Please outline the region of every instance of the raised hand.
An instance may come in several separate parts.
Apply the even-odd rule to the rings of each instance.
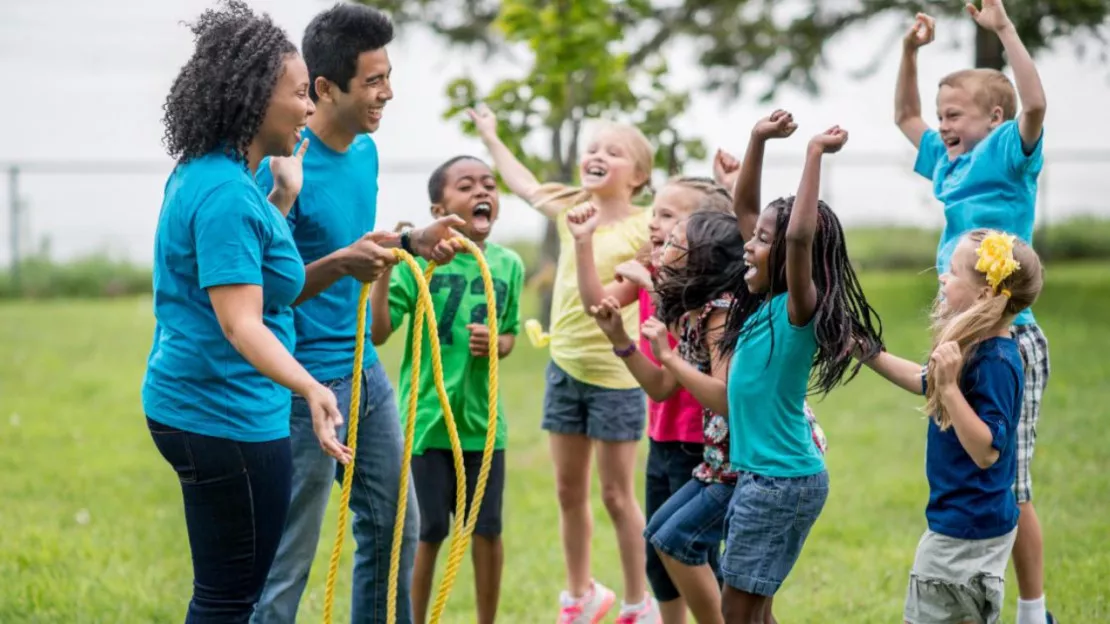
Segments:
[[[713,165],[714,179],[731,193],[733,192],[737,178],[738,178],[741,165],[741,161],[731,154],[720,149],[718,149],[715,155]]]
[[[605,297],[598,306],[591,306],[590,313],[594,318],[604,335],[616,346],[623,346],[631,342],[623,324],[623,319],[619,302],[613,297]]]
[[[990,31],[997,32],[1013,25],[1006,12],[1001,0],[982,0],[982,9],[977,9],[972,3],[968,3],[966,7],[968,14],[982,27]]]
[[[786,138],[792,135],[797,128],[797,124],[794,122],[791,112],[779,109],[774,111],[771,115],[758,121],[753,129],[753,136],[760,139],[782,138]]]
[[[917,13],[913,24],[903,39],[903,45],[906,50],[916,50],[933,42],[935,35],[935,19],[928,15],[923,13]]]
[[[271,157],[269,163],[270,172],[273,179],[273,188],[268,199],[284,213],[288,213],[303,186],[303,161],[309,142],[306,137],[295,151],[293,155],[285,157]]]
[[[647,319],[641,326],[641,334],[648,339],[657,360],[662,363],[669,357],[673,356],[674,352],[670,344],[669,337],[669,331],[664,323],[654,316]]]
[[[599,218],[599,214],[595,206],[589,203],[584,203],[568,211],[566,218],[568,228],[574,239],[579,240],[592,236],[598,225]]]
[[[834,126],[822,133],[813,137],[810,142],[811,146],[819,147],[823,153],[830,154],[838,152],[846,143],[848,139],[848,132],[838,126]]]
[[[475,107],[467,110],[467,114],[474,123],[479,134],[483,139],[497,136],[497,119],[493,112],[484,103],[480,103]]]

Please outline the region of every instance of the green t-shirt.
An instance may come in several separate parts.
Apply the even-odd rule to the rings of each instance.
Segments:
[[[429,285],[437,319],[445,386],[463,451],[483,451],[488,424],[489,358],[472,356],[469,346],[470,332],[466,326],[473,323],[486,323],[487,309],[483,280],[476,258],[468,253],[459,253],[451,263],[436,268]],[[498,333],[516,335],[519,331],[519,299],[523,288],[524,263],[515,251],[487,242],[484,254],[494,283],[498,312]],[[450,442],[435,386],[427,328],[425,324],[421,356],[421,366],[413,454],[420,455],[427,449],[450,449]],[[417,284],[407,265],[398,265],[392,272],[389,299],[392,328],[396,330],[407,315],[410,322],[400,374],[400,410],[403,424],[407,419],[411,374],[413,335],[411,324],[417,301]],[[505,449],[507,427],[499,400],[495,449]],[[426,267],[426,261],[417,258],[421,268]]]

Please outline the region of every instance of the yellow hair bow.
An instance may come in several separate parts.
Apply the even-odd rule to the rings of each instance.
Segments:
[[[539,321],[535,319],[530,319],[525,322],[525,331],[533,347],[538,348],[546,347],[550,342],[550,335],[544,331]]]
[[[974,268],[985,275],[987,281],[994,291],[999,292],[999,285],[1017,270],[1021,265],[1015,260],[1013,252],[1015,236],[999,233],[993,233],[986,236],[982,241],[976,251],[978,258]]]

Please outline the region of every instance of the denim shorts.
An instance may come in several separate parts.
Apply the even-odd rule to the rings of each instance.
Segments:
[[[644,532],[645,539],[662,553],[687,566],[697,566],[709,563],[711,551],[719,552],[724,534],[725,518],[735,486],[731,484],[707,483],[692,478],[653,515]]]
[[[727,534],[725,551],[721,564],[722,575],[727,585],[748,593],[772,597],[779,589],[798,559],[806,539],[822,510],[828,496],[829,482],[827,470],[814,475],[794,478],[765,477],[746,472],[740,473],[725,520]]]
[[[609,389],[582,382],[572,377],[552,361],[545,372],[546,382],[543,409],[542,429],[554,433],[573,435],[585,435],[592,439],[609,442],[638,441],[642,436],[645,428],[647,411],[646,395],[641,388],[623,389]]]

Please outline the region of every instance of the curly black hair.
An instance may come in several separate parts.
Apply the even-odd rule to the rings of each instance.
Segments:
[[[655,315],[669,327],[677,323],[685,313],[702,307],[727,293],[742,298],[755,298],[746,291],[744,276],[747,268],[743,260],[743,239],[740,233],[736,217],[730,213],[701,211],[693,213],[685,222],[687,244],[684,266],[662,266],[654,278],[656,301]]]
[[[858,345],[867,360],[882,349],[882,324],[878,314],[867,301],[848,256],[843,229],[836,215],[826,203],[818,200],[818,225],[812,252],[812,276],[818,299],[814,319],[817,347],[813,365],[816,370],[809,392],[826,394],[839,384],[849,382],[857,373],[862,365],[859,361],[853,365],[852,351]],[[771,288],[764,296],[736,297],[718,346],[722,356],[732,355],[738,343],[754,325],[746,323],[772,296],[787,292],[786,269],[786,234],[795,198],[791,196],[775,200],[765,210],[776,210],[776,228],[768,262],[768,270],[771,276]],[[771,334],[773,354],[775,336]],[[770,315],[765,315],[768,323],[772,320]]]
[[[361,4],[341,3],[317,15],[306,28],[302,41],[302,52],[310,73],[309,95],[315,103],[318,99],[314,84],[317,77],[323,77],[334,83],[345,93],[356,72],[359,54],[383,48],[391,42],[394,36],[392,23],[389,17],[377,9]]]
[[[260,128],[275,85],[283,70],[285,56],[298,52],[284,30],[274,24],[268,15],[256,16],[242,0],[223,0],[224,7],[206,10],[190,28],[194,32],[195,52],[178,74],[163,106],[165,131],[163,142],[170,156],[182,163],[220,148],[238,160],[245,160],[248,147]]]

